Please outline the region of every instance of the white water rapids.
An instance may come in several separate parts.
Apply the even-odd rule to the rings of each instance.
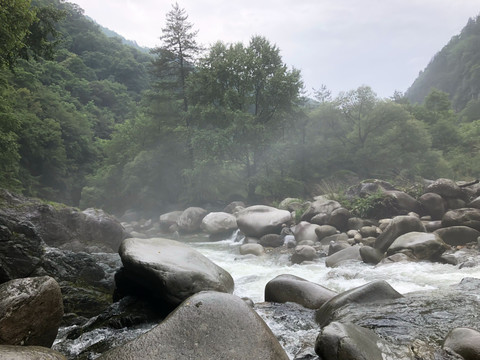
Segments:
[[[349,262],[335,268],[326,268],[324,257],[308,264],[292,265],[288,253],[269,253],[258,257],[251,255],[239,255],[239,243],[230,239],[218,242],[190,242],[189,244],[215,263],[229,272],[235,280],[234,294],[240,297],[248,297],[256,303],[264,301],[264,291],[266,283],[281,274],[292,274],[339,292],[354,288],[375,280],[385,280],[401,294],[417,291],[440,289],[459,283],[463,278],[468,277],[480,278],[480,266],[459,268],[458,266],[427,262],[401,262],[376,266],[369,265],[359,262]],[[292,360],[301,349],[303,342],[312,344],[321,329],[308,329],[304,331],[293,331],[280,320],[260,308],[256,310],[267,323],[286,350]]]

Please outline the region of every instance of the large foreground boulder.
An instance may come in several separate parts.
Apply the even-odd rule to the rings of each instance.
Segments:
[[[286,210],[280,210],[273,207],[261,205],[256,205],[245,208],[237,214],[237,223],[239,230],[247,236],[259,238],[267,234],[280,234],[283,224],[287,224],[291,222],[292,218],[290,212]]]
[[[130,238],[123,241],[119,251],[124,268],[124,281],[131,282],[147,290],[153,296],[173,305],[177,305],[190,296],[201,291],[211,290],[229,293],[233,292],[234,283],[230,274],[197,251],[185,244],[172,240],[161,238],[140,239],[136,238]],[[117,286],[125,288],[124,284],[117,284]]]
[[[0,285],[0,344],[5,345],[33,345],[38,346],[51,347],[56,337],[61,320],[63,316],[63,308],[61,291],[57,282],[52,277],[39,277],[35,278],[27,278],[12,280]]]
[[[403,296],[394,289],[384,280],[380,280],[371,282],[356,288],[351,289],[337,295],[324,304],[316,311],[315,318],[316,322],[320,324],[322,327],[328,324],[332,319],[335,312],[340,308],[349,303],[373,303],[385,300],[397,299]]]
[[[337,294],[336,292],[317,284],[296,276],[287,274],[282,274],[269,281],[265,287],[265,301],[270,302],[275,302],[279,303],[292,302],[299,304],[307,308],[314,309],[318,308]]]
[[[0,359],[3,360],[66,360],[65,356],[58,352],[48,348],[37,346],[22,346],[4,345],[0,345]]]
[[[159,325],[150,331],[125,345],[107,352],[97,359],[106,360],[159,359],[164,360],[187,359],[203,360],[218,359],[240,360],[249,359],[276,360],[288,360],[289,358],[271,331],[261,318],[241,299],[233,295],[215,292],[202,292],[191,297],[184,302]]]
[[[346,323],[332,322],[322,330],[317,339],[315,345],[315,351],[322,360],[383,360],[382,352],[378,346],[381,340],[373,331],[356,325],[351,323]]]

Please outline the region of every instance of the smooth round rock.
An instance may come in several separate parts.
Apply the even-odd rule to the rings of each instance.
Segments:
[[[223,212],[211,212],[202,219],[201,226],[204,231],[209,234],[218,234],[225,233],[233,231],[237,229],[237,224],[235,216],[231,214]]]
[[[350,302],[361,303],[373,303],[384,300],[401,298],[403,296],[394,289],[384,280],[377,280],[358,287],[348,290],[337,295],[328,301],[317,310],[315,314],[315,320],[322,327],[326,325],[331,321],[335,311]]]
[[[464,226],[453,226],[451,227],[438,229],[434,233],[438,235],[446,244],[453,246],[463,246],[470,243],[476,243],[478,238],[480,237],[480,231],[474,229],[470,227]]]
[[[443,347],[448,349],[463,357],[464,360],[476,360],[480,359],[480,332],[470,328],[461,327],[463,328],[456,328],[450,331],[444,340]]]
[[[343,262],[352,260],[357,261],[362,261],[359,250],[361,246],[350,246],[346,248],[337,252],[332,255],[330,255],[325,259],[325,263],[326,267],[335,267],[340,266]]]
[[[201,291],[211,290],[229,293],[233,292],[234,284],[231,274],[215,264],[199,252],[185,244],[177,241],[161,238],[140,239],[136,238],[128,238],[122,242],[119,253],[124,267],[124,275],[132,282],[148,290],[152,296],[165,301],[170,304],[177,305],[190,296]]]
[[[289,358],[269,328],[256,312],[241,299],[233,295],[215,292],[203,292],[190,297],[185,301],[160,324],[148,332],[128,343],[105,353],[97,359],[102,360],[166,359],[187,359],[204,360],[219,359],[240,360],[251,359],[274,360],[288,360]]]
[[[312,246],[306,245],[299,245],[295,247],[294,252],[291,257],[291,262],[294,264],[299,264],[305,261],[310,261],[314,260],[317,256],[316,251]]]
[[[301,305],[307,308],[314,309],[318,308],[337,294],[337,293],[327,288],[315,283],[309,281],[300,277],[288,274],[282,274],[269,281],[265,287],[265,301],[280,303],[293,302]]]
[[[253,244],[245,244],[241,245],[239,249],[239,253],[242,255],[251,255],[260,256],[264,254],[265,254],[265,250],[263,246],[259,244],[255,244],[251,243]]]
[[[459,226],[467,226],[480,231],[480,209],[472,208],[460,208],[462,209],[451,210],[446,212],[442,219],[442,227]]]
[[[395,216],[392,220],[381,234],[377,238],[375,242],[375,248],[382,252],[386,252],[390,246],[399,236],[409,232],[425,232],[426,230],[421,220],[416,217],[410,216]]]
[[[185,209],[178,219],[177,222],[180,232],[187,233],[191,233],[195,232],[200,231],[203,218],[208,214],[208,211],[202,208],[196,207],[190,207]]]
[[[256,206],[251,206],[244,209],[237,214],[237,225],[241,232],[248,236],[260,238],[264,235],[269,234],[280,234],[281,229],[283,224],[287,224],[292,221],[291,213],[286,210],[280,210],[273,207],[261,205],[254,205]]]
[[[311,223],[305,221],[301,221],[301,222],[296,225],[295,224],[294,232],[295,240],[298,242],[305,240],[310,240],[314,242],[318,241],[318,238],[316,233],[316,229],[320,228],[320,226],[315,224],[311,224]]]

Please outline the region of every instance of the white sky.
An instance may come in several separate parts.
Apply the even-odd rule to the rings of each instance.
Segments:
[[[390,97],[395,90],[406,91],[418,75],[419,71],[424,69],[430,60],[453,36],[458,34],[470,18],[480,14],[480,0],[178,0],[179,6],[187,11],[190,20],[199,31],[198,39],[205,47],[219,40],[228,43],[241,41],[247,44],[252,35],[262,35],[280,48],[283,59],[287,65],[301,70],[306,90],[310,91],[324,84],[336,94],[340,91],[348,91],[367,84],[381,97]],[[161,45],[159,37],[165,24],[165,16],[174,1],[160,0],[70,0],[84,9],[86,14],[102,25],[143,46],[152,47]]]

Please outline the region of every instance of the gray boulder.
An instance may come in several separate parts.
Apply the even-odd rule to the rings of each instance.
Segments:
[[[313,217],[319,214],[324,214],[329,217],[335,209],[341,208],[341,205],[337,201],[320,199],[315,201],[310,204],[306,211],[302,214],[301,220],[309,222]]]
[[[463,246],[470,243],[476,243],[478,238],[480,237],[480,231],[474,229],[470,227],[464,226],[453,226],[439,229],[434,232],[436,234],[447,244],[453,246]]]
[[[446,337],[443,344],[443,348],[452,351],[460,356],[465,360],[476,360],[480,359],[480,332],[471,328],[462,327],[460,328],[456,328],[450,331]]]
[[[241,232],[248,236],[259,238],[267,234],[280,234],[283,224],[288,224],[292,221],[291,213],[286,210],[280,210],[272,207],[261,205],[257,205],[248,207],[241,211],[237,215],[237,225]]]
[[[411,252],[416,259],[421,260],[429,260],[434,261],[439,259],[443,252],[449,248],[437,234],[421,232],[409,232],[398,237],[387,250],[387,256],[389,256],[401,252]]]
[[[61,286],[64,309],[66,313],[74,313],[79,316],[91,317],[97,315],[111,304],[111,295],[114,289],[114,275],[116,270],[122,265],[118,255],[105,253],[90,254],[82,252],[75,252],[53,248],[46,248],[45,253],[39,266],[32,275],[37,276],[43,276],[47,275],[53,277]]]
[[[282,200],[278,206],[279,209],[283,210],[287,210],[291,212],[294,211],[301,210],[303,207],[303,201],[297,198],[284,198],[286,199]]]
[[[362,246],[359,251],[360,253],[361,259],[367,264],[371,264],[375,265],[379,263],[384,257],[384,253],[372,247],[368,246]]]
[[[419,201],[423,207],[423,208],[428,215],[430,215],[432,220],[441,220],[446,211],[445,206],[445,201],[440,194],[433,193],[426,193],[419,197]]]
[[[39,277],[35,278],[27,278],[12,280],[0,285],[0,345],[29,345],[51,347],[56,337],[63,315],[62,293],[58,284],[52,277]]]
[[[385,229],[377,238],[375,242],[375,248],[382,252],[386,252],[390,246],[399,236],[409,232],[426,232],[425,228],[421,220],[416,217],[410,216],[398,216],[393,219]]]
[[[202,292],[189,298],[184,302],[160,324],[151,330],[132,341],[122,346],[109,351],[98,358],[100,360],[128,360],[141,358],[148,359],[193,359],[200,360],[221,359],[238,360],[251,359],[274,360],[288,360],[289,358],[271,331],[261,318],[241,299],[233,295],[214,292]]]
[[[317,234],[318,241],[321,241],[328,236],[330,236],[338,233],[338,230],[334,227],[330,225],[322,225],[315,229],[316,236]]]
[[[293,302],[301,305],[307,308],[314,309],[318,308],[337,294],[336,292],[317,284],[296,276],[287,274],[282,274],[269,281],[265,287],[265,301],[278,303]]]
[[[119,251],[124,268],[124,276],[123,281],[130,282],[148,290],[152,296],[162,300],[169,304],[177,305],[190,296],[201,291],[210,290],[229,293],[233,292],[234,283],[230,274],[212,262],[200,253],[187,245],[176,241],[162,238],[156,238],[144,239],[130,238],[123,241]],[[116,285],[125,288],[125,284],[120,284]]]
[[[453,180],[441,178],[435,181],[426,188],[426,192],[430,192],[435,193],[443,197],[450,198],[463,198],[464,194],[462,190]]]
[[[328,326],[324,327],[316,339],[315,348],[315,352],[323,360],[383,360],[382,352],[378,346],[382,341],[374,332],[370,330],[351,323],[347,323],[332,322]]]
[[[207,233],[211,235],[222,234],[230,233],[237,229],[237,224],[235,216],[231,214],[223,212],[211,212],[205,216],[202,220],[201,225],[202,229]]]
[[[4,345],[0,345],[0,359],[5,360],[67,360],[65,356],[58,352],[48,348],[37,346],[22,346]]]
[[[274,234],[267,234],[263,236],[258,240],[259,244],[265,247],[270,247],[274,248],[283,246],[284,242],[284,238],[282,235]]]
[[[459,226],[467,226],[480,231],[480,209],[472,208],[460,208],[462,209],[451,210],[446,212],[442,219],[442,227]]]
[[[350,248],[351,246],[347,241],[343,241],[335,242],[332,241],[329,246],[328,251],[328,256],[330,256],[338,252],[347,248]]]
[[[19,278],[30,276],[40,263],[44,252],[44,242],[36,231],[33,225],[29,222],[19,220],[11,216],[1,214],[0,210],[0,283]]]
[[[385,192],[386,197],[392,202],[391,206],[395,207],[397,214],[406,214],[410,212],[420,213],[421,209],[421,206],[419,202],[411,196],[402,191],[393,190]]]
[[[329,217],[327,225],[330,225],[341,231],[346,231],[348,228],[348,219],[352,217],[352,215],[349,210],[346,209],[342,207],[332,211]]]
[[[323,327],[330,323],[336,311],[348,303],[373,303],[400,298],[403,296],[395,290],[384,280],[379,280],[368,283],[359,287],[348,290],[337,295],[328,301],[317,310],[315,316],[315,321]]]
[[[312,246],[306,245],[299,245],[295,247],[294,252],[291,257],[291,262],[294,264],[299,264],[305,261],[311,261],[317,258],[316,250]]]
[[[348,235],[345,233],[339,233],[335,234],[322,238],[322,240],[320,241],[322,245],[328,245],[332,242],[347,242],[349,239]]]
[[[242,201],[234,201],[230,203],[223,209],[223,212],[234,214],[235,213],[237,209],[244,208],[245,208],[245,203]]]
[[[354,261],[362,261],[359,250],[361,246],[350,246],[333,254],[329,256],[325,259],[325,265],[328,267],[336,267],[340,265],[344,262],[353,260]]]
[[[18,223],[27,222],[33,224],[37,233],[47,245],[67,248],[75,244],[75,250],[87,251],[88,247],[95,246],[95,251],[116,252],[121,242],[127,235],[123,227],[117,219],[101,210],[95,209],[87,209],[83,211],[60,204],[45,203],[39,200],[12,194],[6,191],[0,191],[0,198],[2,205],[0,214],[7,215],[15,219]]]
[[[477,197],[473,200],[466,205],[471,208],[475,208],[480,209],[480,196],[478,197]]]
[[[260,256],[264,254],[265,254],[265,250],[263,246],[259,244],[242,244],[239,249],[239,253],[242,255],[251,255]]]
[[[165,232],[169,231],[172,225],[176,225],[179,219],[183,212],[184,211],[174,211],[172,212],[166,213],[159,216],[159,225],[161,230]]]
[[[317,238],[316,230],[320,228],[320,226],[315,224],[313,224],[303,221],[299,222],[296,226],[295,224],[294,233],[295,239],[298,243],[299,242],[303,240],[310,240],[314,242],[318,241],[318,236]]]
[[[207,210],[197,207],[190,207],[185,209],[178,219],[177,223],[179,228],[179,231],[185,233],[191,233],[200,231],[203,218],[208,214]]]

